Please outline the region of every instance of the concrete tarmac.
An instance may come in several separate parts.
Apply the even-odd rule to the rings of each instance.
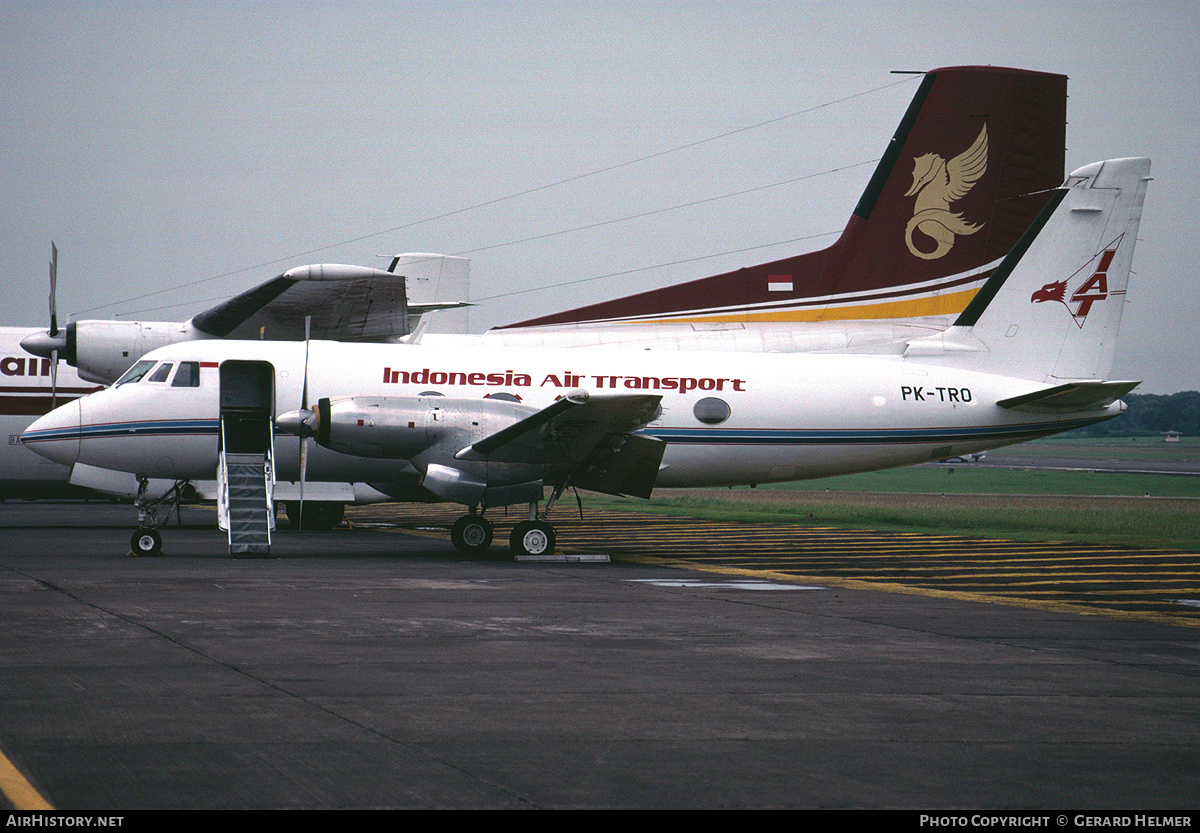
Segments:
[[[125,506],[9,503],[0,507],[0,750],[38,795],[60,812],[192,808],[878,808],[1167,814],[1195,811],[1200,795],[1200,628],[877,591],[826,587],[638,563],[526,563],[461,556],[444,535],[362,528],[316,533],[277,532],[270,559],[232,559],[207,510],[183,510],[184,528],[167,527],[162,558],[127,558],[132,508]]]

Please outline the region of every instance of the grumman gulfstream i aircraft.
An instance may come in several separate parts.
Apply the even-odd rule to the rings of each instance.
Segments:
[[[1114,159],[1074,171],[951,327],[883,355],[772,354],[594,349],[454,351],[418,345],[202,341],[170,346],[149,353],[114,385],[40,418],[22,437],[28,447],[67,466],[89,465],[176,480],[218,477],[221,522],[230,528],[230,550],[263,551],[269,544],[273,478],[365,482],[398,501],[456,501],[469,509],[451,531],[455,546],[465,551],[485,549],[494,537],[488,509],[527,502],[530,518],[514,527],[509,544],[519,554],[553,549],[555,533],[538,508],[549,488],[550,504],[569,487],[645,497],[657,486],[710,486],[787,481],[906,465],[994,448],[1112,418],[1125,409],[1119,398],[1138,382],[1108,380],[1150,168],[1147,159]],[[156,552],[162,541],[155,530],[142,527],[132,538],[135,551]]]
[[[59,327],[55,310],[56,249],[51,261],[50,328],[40,332],[12,329],[1,332],[0,415],[9,436],[8,450],[0,458],[0,494],[16,496],[64,496],[69,488],[87,487],[110,495],[133,497],[137,487],[130,475],[82,465],[69,470],[27,452],[17,440],[34,417],[88,389],[82,382],[112,383],[146,352],[171,343],[212,338],[303,340],[308,317],[314,339],[377,342],[402,340],[420,314],[439,309],[431,335],[427,318],[412,339],[438,348],[491,349],[498,345],[536,348],[613,345],[619,347],[786,352],[877,350],[945,329],[1037,214],[1063,177],[1067,79],[1060,75],[997,67],[952,67],[928,71],[839,240],[832,247],[473,336],[443,334],[466,332],[464,304],[468,296],[466,259],[428,254],[397,255],[388,270],[329,264],[297,267],[189,319],[177,322],[81,320]],[[345,502],[367,499],[373,491],[364,485],[311,484],[304,510],[309,528],[338,522]],[[280,482],[275,495],[296,516],[298,487]],[[68,364],[56,389],[57,358]],[[17,342],[41,360],[23,356]],[[171,486],[155,482],[152,493]]]

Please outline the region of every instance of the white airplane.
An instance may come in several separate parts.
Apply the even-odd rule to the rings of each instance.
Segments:
[[[186,341],[217,338],[287,340],[304,340],[307,317],[311,333],[322,339],[363,342],[381,342],[399,339],[412,331],[421,317],[437,310],[458,310],[464,316],[469,285],[469,264],[465,258],[425,253],[396,254],[387,270],[345,264],[317,264],[297,267],[182,322],[107,320],[74,320],[61,329],[57,325],[56,300],[57,247],[51,247],[50,330],[26,334],[20,345],[29,353],[47,359],[62,358],[85,381],[107,384],[116,380],[142,355],[158,347]],[[429,300],[417,301],[408,298],[411,287],[430,293]]]
[[[903,352],[882,354],[780,354],[589,349],[444,350],[413,344],[279,343],[200,341],[152,350],[112,387],[67,404],[35,422],[21,438],[27,447],[65,466],[89,465],[181,481],[218,477],[221,522],[230,528],[230,551],[262,551],[269,546],[272,477],[367,483],[396,500],[453,501],[469,508],[452,530],[452,541],[463,552],[487,549],[494,533],[487,509],[527,502],[530,518],[513,529],[509,544],[517,554],[552,550],[556,534],[537,507],[551,488],[547,511],[567,487],[646,497],[654,488],[716,486],[798,480],[946,459],[1061,432],[1114,417],[1125,409],[1119,398],[1139,383],[1108,380],[1150,168],[1148,159],[1113,159],[1073,172],[984,286],[945,332],[908,341]],[[132,541],[135,552],[157,552],[162,539],[153,528],[139,528]],[[244,507],[237,493],[257,484]]]
[[[423,253],[396,256],[387,272],[355,266],[323,265],[297,268],[183,322],[75,321],[58,330],[55,309],[56,253],[51,262],[51,330],[31,334],[26,330],[0,330],[4,364],[0,382],[0,415],[9,436],[9,450],[0,457],[0,496],[63,497],[74,493],[66,482],[69,470],[25,452],[17,440],[32,418],[49,410],[50,403],[89,390],[85,381],[111,383],[145,352],[168,343],[220,337],[300,340],[306,315],[317,339],[381,341],[401,338],[409,330],[427,345],[619,346],[781,352],[868,349],[943,330],[1032,219],[1063,176],[1067,79],[1060,75],[993,67],[951,67],[928,72],[840,239],[828,249],[574,311],[477,336],[442,335],[466,332],[467,260]],[[306,526],[330,526],[341,518],[343,501],[363,499],[369,488],[312,484],[307,495]],[[132,497],[137,487],[127,474],[75,467],[73,482],[110,495]],[[55,354],[79,372],[63,367],[61,388],[53,393]],[[948,237],[936,227],[959,222],[975,230]],[[45,361],[27,367],[18,342]],[[427,317],[418,331],[415,317],[440,309],[432,328]],[[407,326],[399,274],[408,277]],[[290,487],[280,484],[280,501]]]
[[[0,455],[0,498],[135,497],[139,486],[129,473],[82,467],[72,470],[24,450],[18,438],[33,420],[60,404],[98,389],[97,383],[111,383],[145,352],[163,345],[197,339],[266,337],[279,340],[305,338],[305,318],[320,338],[372,342],[400,338],[414,329],[421,318],[438,310],[439,324],[450,331],[465,331],[470,264],[464,258],[424,253],[396,254],[387,271],[357,266],[322,264],[297,267],[183,322],[84,320],[58,327],[55,306],[57,247],[51,247],[51,329],[32,333],[29,328],[0,327],[0,429],[9,439]],[[365,484],[330,486],[310,487],[304,521],[308,528],[329,527],[341,520],[345,503],[374,494]],[[298,486],[280,485],[279,497],[298,518]],[[166,493],[174,482],[155,483],[151,493]],[[289,488],[297,497],[288,501]]]
[[[665,349],[791,352],[874,350],[882,343],[902,343],[946,329],[1060,186],[1065,173],[1066,76],[1010,68],[969,66],[928,71],[839,239],[829,248],[508,325],[472,338],[489,345],[536,347],[607,346]],[[434,336],[429,345],[465,345],[470,341],[452,336]]]

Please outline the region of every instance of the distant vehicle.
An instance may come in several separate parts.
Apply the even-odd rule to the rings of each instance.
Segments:
[[[979,452],[977,453],[967,454],[946,458],[938,461],[942,463],[970,463],[982,461],[986,456],[986,452]]]

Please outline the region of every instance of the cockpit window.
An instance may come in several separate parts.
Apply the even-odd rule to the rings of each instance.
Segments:
[[[199,387],[199,362],[191,361],[180,362],[179,367],[172,382],[172,387]]]
[[[149,376],[148,381],[159,383],[166,381],[174,365],[170,362],[164,362]]]
[[[143,360],[136,363],[123,375],[116,381],[115,386],[119,386],[126,383],[137,382],[141,380],[157,362],[150,360]]]

